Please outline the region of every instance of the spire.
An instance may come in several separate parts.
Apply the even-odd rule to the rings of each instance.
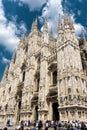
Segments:
[[[58,19],[59,17],[58,22],[58,30],[61,29],[61,22],[60,13],[59,15]]]
[[[25,45],[27,45],[28,44],[29,36],[28,36],[25,41]]]
[[[44,26],[44,31],[47,32],[48,32],[48,27],[47,22],[45,17]]]
[[[38,22],[37,21],[37,17],[35,21],[33,21],[32,26],[32,30],[36,29],[37,31]]]
[[[67,25],[68,21],[68,17],[65,10],[64,11],[64,25]]]
[[[23,33],[20,38],[20,40],[18,46],[18,50],[21,46],[22,44],[23,46],[24,40],[25,35]]]
[[[58,34],[62,33],[63,29],[63,27],[60,14],[59,13],[58,25]]]
[[[82,29],[82,34],[83,40],[83,44],[87,46],[87,42],[85,36],[84,29]]]
[[[67,12],[64,12],[64,24],[65,34],[67,31],[68,34],[72,34],[70,33],[75,34],[75,31],[72,20],[71,21],[71,16],[69,16],[65,13]]]
[[[23,43],[24,41],[25,34],[22,34],[20,38],[20,43]]]
[[[15,52],[14,50],[11,61],[12,62],[14,63],[15,57]]]
[[[50,40],[54,39],[53,38],[52,25],[51,27],[50,33],[49,37],[50,35]]]
[[[9,69],[8,64],[5,69],[4,74],[6,74],[7,76],[8,72],[8,67]]]
[[[75,32],[75,31],[72,19],[71,20],[71,16],[69,16],[68,19],[69,24],[70,28],[71,29],[74,34]]]

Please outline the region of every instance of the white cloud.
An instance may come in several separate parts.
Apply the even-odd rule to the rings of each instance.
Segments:
[[[10,63],[10,60],[5,57],[2,57],[2,62],[3,64],[7,64]]]
[[[41,20],[46,17],[48,22],[48,29],[49,31],[52,26],[52,28],[54,37],[58,36],[57,35],[58,21],[58,14],[61,14],[63,17],[63,13],[62,0],[55,0],[55,3],[54,0],[48,0],[48,1],[45,8],[43,10],[42,15],[40,19]],[[75,17],[75,13],[74,15],[72,14],[70,14],[72,18],[74,25],[76,33],[78,36],[80,35],[83,29],[85,30],[82,24],[80,23],[76,23]],[[78,15],[82,14],[81,13],[80,9],[78,12]],[[80,3],[82,0],[79,0]],[[68,13],[69,15],[69,12]]]
[[[22,32],[26,32],[26,27],[24,23],[22,22],[19,28],[19,31],[16,25],[16,23],[13,19],[13,22],[8,22],[8,21],[5,16],[3,7],[2,2],[1,0],[0,2],[0,44],[1,44],[7,48],[5,49],[9,49],[7,50],[12,51],[16,48],[19,41],[19,39],[17,35],[19,33],[20,34]]]
[[[14,0],[14,1],[19,3],[20,2],[25,4],[28,5],[30,10],[37,10],[42,7],[43,4],[46,3],[46,5],[43,9],[41,17],[39,17],[40,21],[43,23],[45,17],[46,17],[48,24],[48,29],[49,33],[52,27],[54,37],[57,37],[58,21],[58,14],[59,14],[63,15],[63,11],[62,2],[64,0],[54,0],[56,1],[52,0]],[[76,23],[75,20],[75,18],[73,18],[75,27],[76,33],[77,34],[79,35],[81,32],[82,28],[84,28],[80,23]],[[81,13],[81,12],[79,9],[77,13],[78,13],[79,16]],[[82,2],[82,0],[79,0],[79,2]],[[73,14],[72,16],[73,17]]]
[[[86,31],[85,30],[84,26],[80,23],[76,23],[75,20],[76,22],[75,17],[75,16],[74,13],[71,17],[74,25],[75,31],[78,36],[82,33],[82,30]]]
[[[41,8],[41,6],[47,1],[45,0],[19,0],[26,4],[28,4],[29,8],[32,10],[36,9]]]
[[[6,18],[5,17],[5,16],[3,8],[2,1],[0,1],[0,44],[1,44],[7,48],[7,49],[12,51],[17,45],[17,44],[19,40],[20,39],[16,36],[15,32],[16,34],[17,29],[15,24],[11,22],[8,22]]]
[[[82,32],[82,30],[85,30],[83,26],[79,23],[74,23],[75,30],[77,35],[79,36]]]
[[[26,32],[27,31],[26,26],[23,22],[21,23],[19,28],[21,32]]]
[[[29,9],[32,10],[37,10],[41,8],[43,4],[45,4],[47,0],[11,0],[9,1],[14,1],[19,3],[19,7],[20,5],[21,7],[23,2],[25,4],[28,5]]]
[[[42,7],[42,6],[46,1],[46,5],[43,9],[42,14],[40,18],[41,21],[42,19],[42,22],[45,17],[46,17],[48,22],[48,30],[50,31],[52,26],[53,34],[56,38],[57,37],[58,21],[58,14],[59,14],[63,15],[63,11],[62,2],[64,0],[54,0],[56,1],[52,0],[11,0],[19,3],[23,3],[28,5],[31,10],[37,9]],[[22,22],[19,27],[19,31],[17,27],[14,20],[13,20],[14,22],[9,22],[7,25],[7,19],[5,17],[3,7],[1,1],[0,2],[0,29],[1,29],[0,33],[0,37],[1,43],[7,47],[7,49],[11,50],[15,48],[16,47],[19,40],[19,39],[16,34],[20,34],[20,32],[26,32],[26,27],[24,23]],[[76,34],[78,34],[79,35],[84,27],[79,23],[77,23],[76,24],[75,19],[72,14],[73,19],[76,32]]]
[[[61,15],[63,14],[62,4],[62,0],[55,0],[55,3],[54,0],[48,0],[47,5],[46,3],[46,7],[44,7],[41,18],[40,17],[41,20],[46,17],[48,22],[48,29],[50,32],[52,26],[53,33],[55,37],[57,36],[57,32],[58,18],[58,14],[62,14]]]

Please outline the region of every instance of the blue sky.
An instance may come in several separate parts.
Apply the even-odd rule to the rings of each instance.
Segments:
[[[51,26],[52,26],[53,33],[56,38],[57,34],[58,16],[59,12],[62,16],[64,8],[66,8],[66,12],[71,16],[74,23],[75,31],[76,29],[76,34],[79,36],[81,36],[81,32],[83,28],[85,32],[85,35],[87,35],[87,0],[0,0],[0,81],[2,78],[2,76],[5,68],[7,64],[9,64],[13,51],[17,48],[18,42],[21,35],[23,32],[27,36],[31,29],[32,22],[38,17],[38,19],[39,29],[43,24],[43,19],[46,17],[48,24],[49,31]]]

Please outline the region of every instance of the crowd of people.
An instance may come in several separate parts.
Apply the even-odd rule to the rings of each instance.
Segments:
[[[39,120],[41,121],[21,121],[18,126],[18,127],[14,129],[16,130],[24,130],[25,127],[25,130],[49,130],[47,129],[51,130],[49,129],[52,128],[52,130],[87,130],[87,122],[73,121],[75,122],[71,121],[65,122],[66,121],[62,121],[58,120],[60,121],[54,120],[56,121],[52,121],[46,120],[48,121],[43,121]],[[4,128],[4,130],[9,130],[6,128]]]

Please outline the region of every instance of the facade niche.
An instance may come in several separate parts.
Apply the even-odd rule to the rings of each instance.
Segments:
[[[37,61],[37,70],[41,69],[40,68],[40,56]]]
[[[68,93],[71,93],[71,88],[68,88]]]
[[[9,109],[8,108],[8,104],[5,105],[5,110]]]
[[[56,85],[57,83],[57,71],[54,71],[53,74],[53,85]]]
[[[3,97],[5,94],[5,89],[3,92]]]
[[[40,72],[38,71],[36,71],[35,78],[35,85],[36,83],[35,87],[35,91],[38,91],[39,89],[40,76]]]
[[[25,52],[28,52],[28,44],[25,49]]]
[[[11,87],[9,87],[9,94],[11,91]]]
[[[37,82],[37,92],[39,89],[39,83],[40,79],[38,77]]]
[[[24,70],[23,75],[22,81],[24,82],[25,80],[25,72]]]
[[[36,83],[34,84],[36,84],[35,91],[38,91],[39,89],[39,83],[40,81],[39,72],[36,76],[35,74],[35,79]]]

